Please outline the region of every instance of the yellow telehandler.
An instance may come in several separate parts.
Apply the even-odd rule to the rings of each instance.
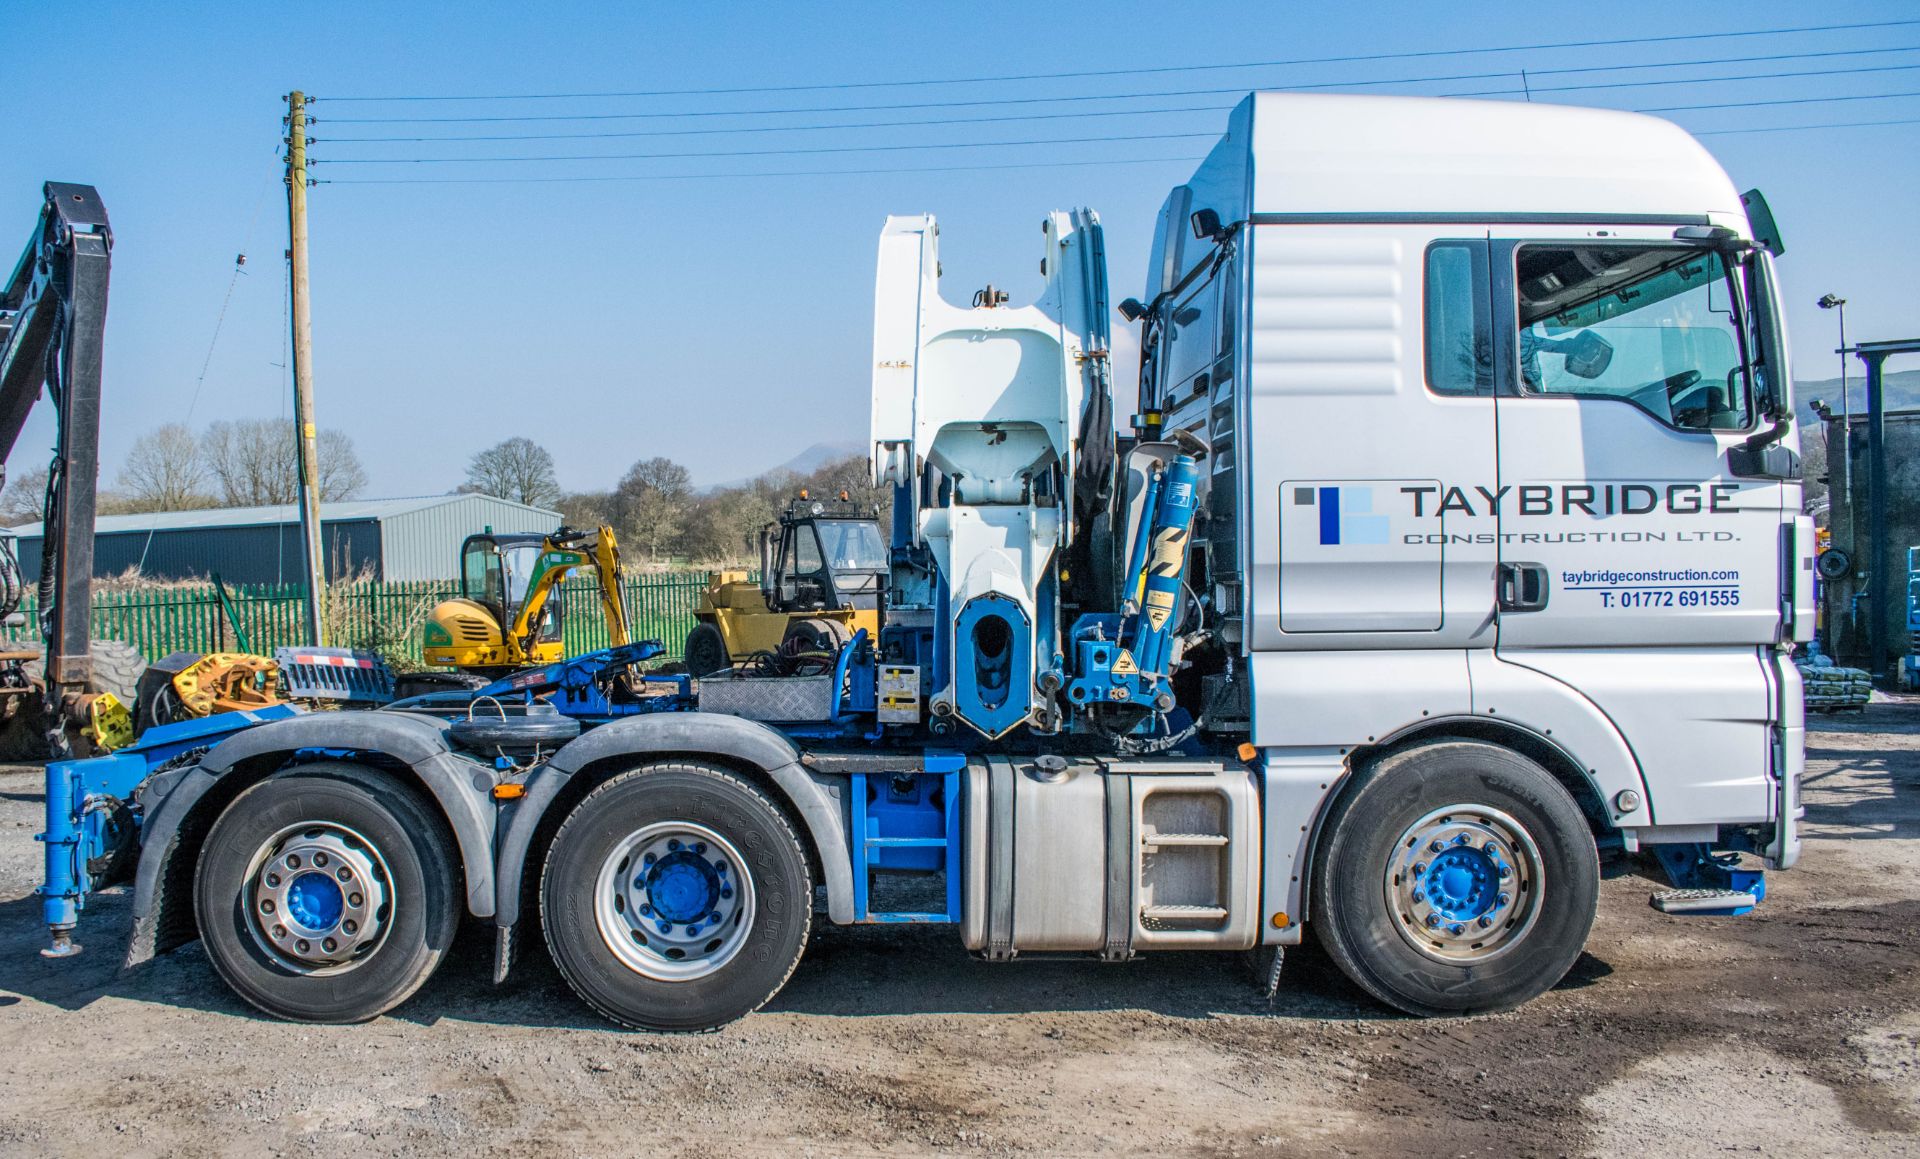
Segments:
[[[831,661],[841,645],[863,627],[871,638],[877,637],[883,585],[888,569],[887,545],[873,509],[850,502],[843,491],[837,499],[814,499],[804,490],[761,533],[761,579],[756,585],[741,571],[712,572],[684,648],[687,671],[696,677],[710,675],[754,657],[786,672]]]

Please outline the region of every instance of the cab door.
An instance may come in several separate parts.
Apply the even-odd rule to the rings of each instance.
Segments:
[[[1550,676],[1557,687],[1596,706],[1627,740],[1648,787],[1647,807],[1632,823],[1670,825],[1768,821],[1778,809],[1772,724],[1778,715],[1770,646],[1780,637],[1784,506],[1798,513],[1798,483],[1739,475],[1728,457],[1763,425],[1756,389],[1763,373],[1741,255],[1676,238],[1674,228],[1546,227],[1492,240],[1498,373],[1499,603],[1496,658]]]
[[[1725,251],[1675,240],[1672,229],[1541,229],[1493,240],[1494,304],[1498,329],[1499,647],[1504,650],[1578,647],[1772,644],[1780,630],[1779,583],[1783,483],[1734,475],[1727,455],[1763,423],[1756,406],[1742,269]]]

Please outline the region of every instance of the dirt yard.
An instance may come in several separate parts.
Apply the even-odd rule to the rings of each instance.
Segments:
[[[1862,717],[1815,717],[1806,789],[1808,846],[1801,868],[1774,876],[1762,910],[1743,919],[1670,919],[1647,908],[1651,880],[1630,874],[1607,881],[1589,951],[1561,987],[1514,1014],[1429,1023],[1393,1016],[1356,995],[1319,956],[1296,951],[1271,1010],[1233,957],[1175,954],[1121,966],[1057,962],[992,966],[967,959],[950,930],[823,929],[789,985],[768,1009],[721,1033],[679,1038],[615,1032],[597,1021],[538,954],[504,990],[489,986],[487,939],[469,935],[454,960],[398,1014],[355,1027],[303,1027],[260,1019],[222,988],[197,945],[121,975],[129,902],[117,891],[97,901],[82,925],[83,956],[57,964],[38,957],[39,772],[0,770],[0,1153],[166,1156],[170,1154],[841,1155],[905,1151],[1269,1155],[1920,1154],[1920,704],[1877,705]]]

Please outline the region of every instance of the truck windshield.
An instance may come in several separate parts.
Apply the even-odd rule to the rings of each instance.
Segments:
[[[1521,245],[1516,252],[1519,371],[1524,390],[1531,394],[1616,399],[1637,406],[1665,424],[1688,429],[1744,429],[1752,424],[1751,341],[1743,287],[1721,251],[1668,244],[1612,245],[1608,244]]]

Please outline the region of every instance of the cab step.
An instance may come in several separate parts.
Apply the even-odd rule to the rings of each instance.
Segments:
[[[1650,905],[1663,913],[1688,916],[1740,916],[1752,911],[1759,903],[1759,899],[1752,891],[1727,888],[1685,888],[1654,892],[1650,898]]]
[[[1141,914],[1143,921],[1179,925],[1192,925],[1213,924],[1225,921],[1230,913],[1225,907],[1198,905],[1183,905],[1167,904],[1142,906]]]
[[[1760,869],[1742,869],[1737,853],[1716,853],[1702,843],[1659,844],[1651,847],[1674,888],[1652,893],[1649,905],[1662,912],[1679,916],[1739,916],[1751,912],[1766,896],[1765,873]]]

